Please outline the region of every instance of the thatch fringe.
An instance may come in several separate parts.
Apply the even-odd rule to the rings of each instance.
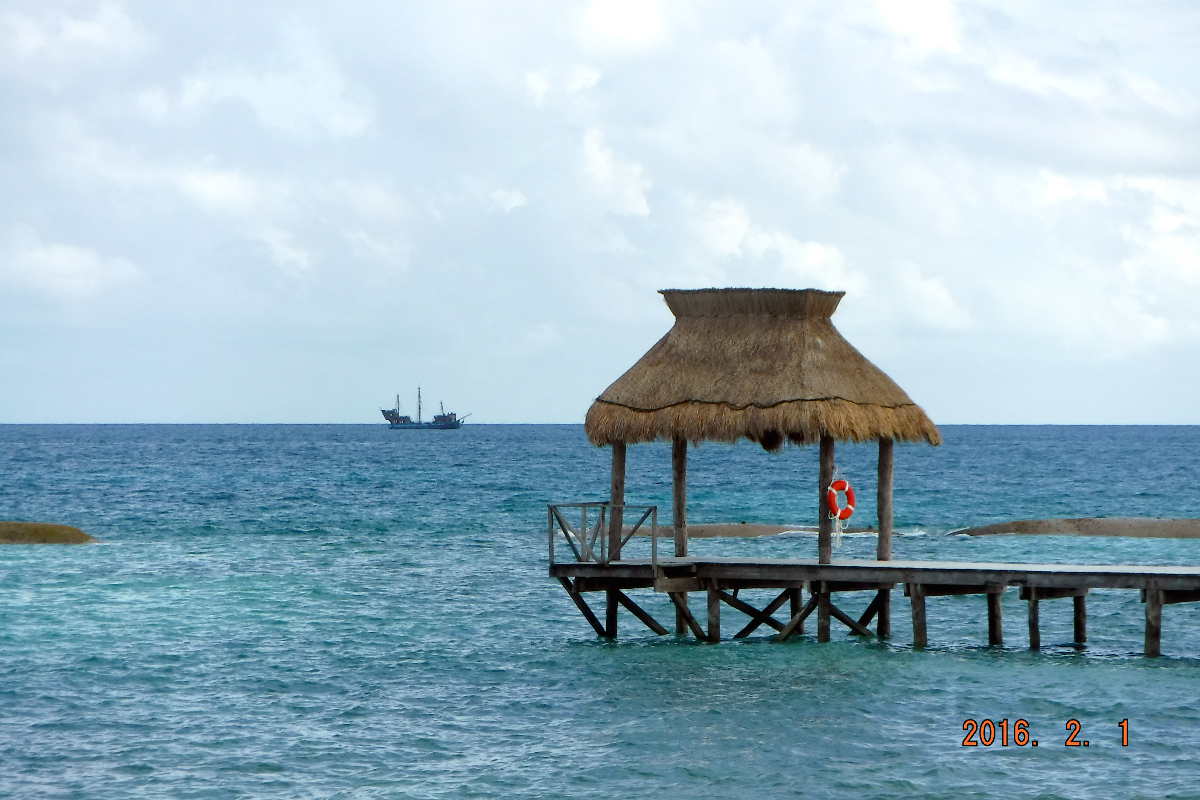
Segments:
[[[919,406],[912,404],[895,407],[859,404],[835,398],[783,402],[766,408],[752,407],[738,408],[722,403],[688,402],[645,412],[598,399],[587,412],[585,428],[592,444],[605,445],[617,442],[635,443],[679,437],[692,441],[735,441],[744,436],[770,450],[778,449],[787,440],[795,444],[815,443],[825,434],[838,440],[860,442],[889,438],[901,441],[925,441],[932,445],[941,444],[941,435]]]

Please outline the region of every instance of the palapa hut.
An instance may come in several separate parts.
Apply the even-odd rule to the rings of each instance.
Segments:
[[[732,288],[660,291],[677,320],[669,332],[595,400],[586,416],[585,429],[593,444],[613,447],[609,548],[619,558],[626,444],[663,439],[673,441],[675,554],[687,556],[686,485],[686,442],[731,441],[746,437],[773,451],[787,442],[820,445],[818,561],[830,562],[832,525],[825,498],[833,476],[834,441],[879,441],[879,560],[890,559],[893,441],[941,442],[940,434],[923,410],[891,379],[853,347],[834,327],[831,317],[845,293],[811,289],[799,290]],[[887,598],[881,598],[880,624],[885,627]]]

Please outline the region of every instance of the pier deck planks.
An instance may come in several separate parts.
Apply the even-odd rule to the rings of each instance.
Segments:
[[[994,584],[1059,588],[1147,588],[1152,581],[1156,589],[1172,591],[1200,591],[1200,566],[1142,565],[1088,565],[982,562],[845,560],[822,564],[815,559],[746,559],[726,557],[659,558],[658,567],[668,578],[687,577],[723,581],[789,582],[818,580],[875,583],[957,584],[965,586]],[[649,560],[626,560],[603,565],[592,562],[556,563],[549,567],[552,577],[622,578],[653,583],[654,567]]]

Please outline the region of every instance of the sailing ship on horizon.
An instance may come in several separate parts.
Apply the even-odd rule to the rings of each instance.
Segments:
[[[446,412],[443,403],[439,403],[441,413],[435,414],[432,421],[423,421],[421,416],[422,412],[422,400],[421,389],[418,385],[417,400],[417,418],[415,422],[410,415],[401,415],[399,393],[396,397],[396,405],[394,409],[381,409],[382,414],[389,424],[389,429],[433,429],[444,430],[461,428],[469,413],[460,418],[455,412]]]

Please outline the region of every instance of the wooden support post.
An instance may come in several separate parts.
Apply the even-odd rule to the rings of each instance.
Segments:
[[[990,587],[987,594],[988,634],[988,642],[990,646],[1003,646],[1002,608],[1003,587]]]
[[[666,635],[669,631],[660,624],[651,616],[641,608],[629,597],[619,590],[614,590],[615,592],[617,601],[655,633],[658,635]]]
[[[720,642],[720,608],[721,602],[720,591],[714,582],[708,587],[707,594],[707,627],[708,641],[712,643]]]
[[[1159,589],[1150,586],[1145,591],[1145,628],[1144,645],[1145,657],[1157,657],[1161,655],[1161,618],[1163,602],[1163,592]]]
[[[894,439],[882,437],[879,441],[878,456],[877,504],[878,525],[877,560],[890,560],[892,556],[893,502]],[[879,607],[877,613],[877,633],[880,638],[889,638],[891,633],[890,616],[890,590],[884,589],[878,592]]]
[[[613,589],[607,589],[605,592],[606,608],[605,631],[608,638],[617,638],[618,628],[618,602],[617,597],[618,591]]]
[[[687,447],[686,439],[677,438],[673,440],[672,455],[673,487],[673,528],[675,557],[685,557],[688,551],[686,509]],[[687,593],[681,593],[680,602],[676,602],[676,634],[685,634],[687,627]]]
[[[1039,605],[1038,588],[1034,586],[1027,587],[1028,615],[1029,646],[1031,650],[1036,650],[1040,648]]]
[[[823,582],[815,582],[814,586],[816,590],[817,604],[817,642],[830,642],[830,594]]]
[[[913,639],[913,647],[918,648],[924,648],[927,644],[926,613],[924,587],[920,584],[908,584],[908,592],[910,599],[912,611]]]
[[[623,536],[623,511],[625,492],[626,460],[626,444],[622,442],[613,442],[612,446],[612,458],[610,488],[610,511],[607,552],[609,561],[619,561],[621,554],[621,543]]]
[[[685,439],[677,438],[673,440],[672,455],[673,485],[673,526],[675,553],[676,557],[685,557],[688,553],[686,499],[687,493],[687,443]]]
[[[819,500],[818,507],[819,511],[818,530],[818,562],[823,564],[830,563],[832,559],[832,532],[833,524],[826,499],[826,491],[833,479],[834,463],[834,440],[831,436],[822,435],[820,439],[819,472]]]
[[[789,604],[789,619],[796,616],[802,608],[802,590],[799,588],[790,588],[786,590]]]
[[[877,506],[878,522],[877,560],[890,560],[892,555],[893,497],[894,440],[889,438],[879,438],[878,459]]]
[[[1082,645],[1086,643],[1087,639],[1087,635],[1086,631],[1087,625],[1086,602],[1087,589],[1082,589],[1079,594],[1073,596],[1073,624],[1074,640],[1077,645]]]
[[[881,638],[890,638],[891,634],[890,614],[891,606],[891,589],[880,589],[877,593],[878,606],[876,632],[877,636]]]

